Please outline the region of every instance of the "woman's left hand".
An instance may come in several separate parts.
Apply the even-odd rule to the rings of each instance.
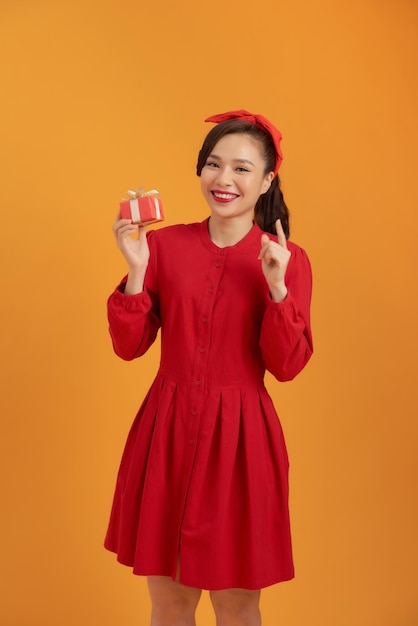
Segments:
[[[272,240],[264,233],[261,238],[261,248],[259,258],[262,263],[262,270],[269,286],[272,299],[277,302],[283,301],[287,295],[287,290],[285,282],[285,277],[286,271],[291,254],[287,247],[287,241],[280,220],[276,220],[276,229],[278,236],[278,243]]]

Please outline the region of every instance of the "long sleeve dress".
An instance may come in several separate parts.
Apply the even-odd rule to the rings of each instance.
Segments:
[[[131,360],[144,354],[161,330],[161,359],[158,373],[142,404],[130,430],[120,466],[105,546],[117,554],[118,561],[133,568],[134,574],[175,576],[179,562],[179,582],[192,587],[213,590],[232,588],[258,589],[294,577],[288,507],[288,459],[281,425],[263,381],[266,368],[281,382],[295,378],[313,353],[310,326],[311,268],[305,251],[288,241],[291,256],[286,274],[287,298],[281,303],[272,302],[258,256],[262,232],[257,224],[237,245],[219,248],[210,240],[207,220],[201,223],[168,227],[147,233],[151,253],[142,294],[124,295],[124,281],[108,299],[108,317],[114,350],[122,359]]]

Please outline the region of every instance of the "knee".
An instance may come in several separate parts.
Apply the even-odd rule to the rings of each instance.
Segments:
[[[152,580],[149,584],[151,598],[153,619],[159,624],[173,624],[182,623],[186,620],[190,620],[196,610],[200,595],[200,590],[185,588],[177,583],[171,582],[162,585],[154,584]]]
[[[182,617],[190,615],[194,612],[196,607],[188,598],[181,595],[169,594],[171,595],[165,595],[157,596],[152,599],[152,612],[155,617],[164,618],[164,622],[170,623],[178,621]]]
[[[260,591],[253,591],[241,589],[228,589],[230,590],[214,591],[210,592],[210,597],[217,619],[221,623],[236,624],[238,625],[257,624],[259,617],[259,607]]]

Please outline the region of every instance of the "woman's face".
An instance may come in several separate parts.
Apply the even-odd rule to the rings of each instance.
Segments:
[[[222,218],[241,217],[252,220],[255,205],[260,195],[266,192],[270,186],[274,173],[264,174],[265,162],[262,156],[262,146],[259,140],[251,138],[248,134],[227,134],[220,139],[209,156],[201,172],[201,186],[202,192],[211,210],[212,215]]]

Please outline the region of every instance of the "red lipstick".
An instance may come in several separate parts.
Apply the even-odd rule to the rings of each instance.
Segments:
[[[237,197],[238,199],[239,195],[234,193],[224,191],[220,190],[211,190],[211,193],[215,200],[220,203],[228,203],[234,201]]]

